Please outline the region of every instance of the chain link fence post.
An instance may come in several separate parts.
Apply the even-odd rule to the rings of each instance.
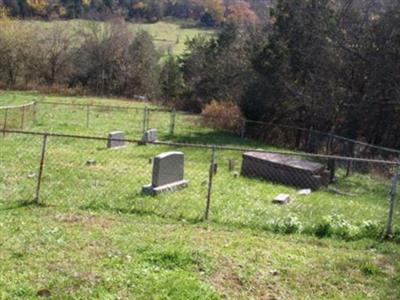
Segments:
[[[36,124],[36,115],[37,107],[37,103],[35,100],[33,103],[33,113],[32,111],[33,117],[33,124]]]
[[[384,236],[385,239],[389,239],[393,238],[394,233],[393,226],[396,202],[397,192],[397,187],[399,179],[400,173],[400,167],[396,166],[398,167],[395,167],[395,173],[392,178],[392,181],[390,195],[390,203],[388,216],[388,220],[386,230]]]
[[[20,124],[21,130],[24,130],[25,116],[25,105],[21,107],[22,112],[21,115],[21,126]]]
[[[89,124],[90,112],[90,105],[88,105],[90,104],[86,105],[86,128],[89,128]]]
[[[352,157],[354,157],[354,144],[348,141],[346,142],[347,148],[347,156]],[[352,173],[353,166],[353,162],[354,161],[350,160],[347,162],[346,173],[346,177],[349,177]]]
[[[175,129],[176,115],[176,111],[174,107],[171,112],[170,129],[170,135],[174,135]]]
[[[212,147],[211,160],[209,170],[209,176],[208,185],[207,198],[206,207],[204,217],[205,220],[208,220],[209,216],[210,204],[211,206],[212,187],[213,180],[215,165],[216,151],[216,147],[214,144]]]
[[[240,132],[241,139],[244,139],[245,138],[246,124],[246,120],[243,120],[241,125]]]
[[[39,167],[37,184],[36,191],[36,195],[34,201],[37,204],[41,203],[40,202],[40,194],[42,178],[43,174],[44,164],[47,146],[48,135],[44,133],[42,146],[41,153],[40,163]]]
[[[5,137],[5,131],[7,128],[8,111],[8,108],[6,108],[5,111],[4,119],[3,124],[3,137]]]
[[[148,110],[148,109],[146,105],[143,111],[143,132],[144,134],[147,129],[146,127],[147,127]]]

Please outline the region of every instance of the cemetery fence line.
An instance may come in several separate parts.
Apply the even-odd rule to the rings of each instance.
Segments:
[[[162,146],[197,149],[202,150],[211,150],[211,156],[208,165],[207,195],[206,195],[203,219],[207,220],[212,209],[213,181],[217,169],[217,165],[215,161],[216,153],[223,153],[226,151],[232,151],[241,154],[247,152],[271,154],[283,155],[293,157],[301,157],[307,159],[327,162],[338,161],[345,161],[353,163],[361,163],[379,165],[386,169],[390,168],[390,173],[385,174],[386,177],[391,177],[390,191],[388,191],[389,204],[387,222],[384,233],[384,237],[389,238],[394,237],[394,227],[395,211],[397,195],[397,186],[400,179],[400,162],[375,159],[371,159],[318,154],[306,153],[297,153],[286,151],[273,151],[258,149],[239,147],[220,146],[214,145],[198,144],[180,143],[164,141],[148,142],[148,144]],[[42,137],[42,144],[40,148],[40,155],[39,165],[37,168],[37,177],[34,201],[37,205],[41,203],[40,197],[41,193],[43,175],[46,171],[46,160],[47,146],[49,138],[72,139],[82,140],[103,141],[105,142],[111,139],[106,137],[83,135],[30,131],[1,129],[3,138],[9,135],[37,136]],[[144,145],[141,140],[131,139],[113,139],[111,140],[132,144]]]

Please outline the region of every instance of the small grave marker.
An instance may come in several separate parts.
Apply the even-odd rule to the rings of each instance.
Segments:
[[[86,165],[89,166],[93,166],[97,164],[96,160],[94,159],[90,159],[86,161]]]
[[[297,194],[300,195],[307,195],[311,194],[312,190],[311,192],[311,189],[302,189],[298,191]]]
[[[157,129],[150,129],[145,131],[141,140],[141,144],[145,144],[151,142],[155,142],[157,139]]]
[[[110,132],[108,136],[107,147],[108,148],[120,148],[125,146],[125,144],[123,140],[124,138],[124,132],[122,131],[113,131],[115,132]]]
[[[286,204],[290,202],[291,200],[290,196],[291,195],[282,193],[278,195],[273,199],[273,203],[282,204]]]

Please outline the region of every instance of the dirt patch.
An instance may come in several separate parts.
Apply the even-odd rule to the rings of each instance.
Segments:
[[[237,269],[241,267],[235,264],[233,260],[227,257],[223,257],[219,262],[219,267],[214,273],[210,279],[210,282],[214,287],[226,299],[245,297],[254,297],[257,299],[263,299],[268,300],[279,299],[275,284],[274,282],[266,284],[262,279],[262,274],[255,274],[251,280],[251,282],[243,282],[239,275]]]
[[[93,228],[98,228],[107,229],[113,226],[113,224],[115,221],[113,218],[93,215],[88,215],[74,214],[70,213],[72,214],[56,214],[53,218],[55,221],[65,223],[75,223],[80,224]]]

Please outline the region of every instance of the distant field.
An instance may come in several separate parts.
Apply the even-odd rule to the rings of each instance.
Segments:
[[[170,51],[176,54],[181,54],[185,49],[185,42],[188,38],[192,38],[199,34],[210,36],[216,31],[197,28],[187,22],[179,21],[160,21],[160,22],[148,24],[146,23],[127,23],[130,30],[134,33],[140,30],[144,30],[150,33],[153,37],[155,43],[159,50],[163,52]],[[42,26],[48,28],[55,25],[62,24],[62,26],[66,26],[72,30],[80,29],[90,23],[90,21],[84,20],[70,20],[66,21],[53,21],[49,22],[41,21],[26,21],[36,25]]]

